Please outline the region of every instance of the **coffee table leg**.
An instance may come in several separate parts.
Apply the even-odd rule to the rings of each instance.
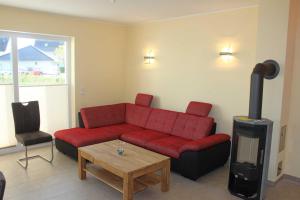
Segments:
[[[162,168],[161,173],[161,190],[162,192],[166,192],[169,191],[170,183],[170,160],[168,160],[167,162],[166,160],[165,166]]]
[[[133,179],[131,175],[126,175],[123,180],[123,200],[133,200],[134,183]]]
[[[79,178],[82,180],[86,179],[86,170],[85,172],[86,166],[86,160],[82,157],[80,151],[78,154],[78,170]]]

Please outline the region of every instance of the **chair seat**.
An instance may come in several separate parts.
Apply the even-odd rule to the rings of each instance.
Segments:
[[[42,143],[51,142],[52,140],[52,136],[49,134],[41,131],[37,131],[37,132],[24,133],[20,134],[16,134],[16,137],[17,141],[25,146],[28,146]]]

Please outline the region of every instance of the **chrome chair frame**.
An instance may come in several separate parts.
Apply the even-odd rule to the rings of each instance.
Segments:
[[[25,169],[27,169],[28,165],[28,161],[32,159],[39,158],[51,164],[52,164],[54,157],[54,143],[52,139],[51,144],[51,159],[49,160],[46,158],[40,155],[28,156],[28,146],[25,146],[25,157],[23,158],[21,158],[17,160],[18,164],[24,168]],[[25,160],[25,166],[23,163]]]

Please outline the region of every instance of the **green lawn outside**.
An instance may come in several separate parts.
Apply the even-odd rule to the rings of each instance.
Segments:
[[[25,86],[36,85],[51,85],[64,84],[66,83],[65,78],[65,74],[55,75],[57,76],[47,75],[40,75],[24,74],[20,74],[19,77],[19,85]],[[0,84],[13,84],[12,75],[4,74],[0,74]]]

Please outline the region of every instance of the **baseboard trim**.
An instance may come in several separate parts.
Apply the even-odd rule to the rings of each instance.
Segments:
[[[281,178],[279,179],[278,180],[274,182],[275,181],[270,181],[268,180],[266,184],[269,186],[273,187],[278,183]]]
[[[284,174],[283,177],[283,179],[289,180],[298,183],[296,184],[300,184],[300,178],[299,177],[291,176],[293,175]]]
[[[269,181],[268,179],[267,184],[269,186],[276,186],[276,184],[282,180],[286,180],[291,181],[295,183],[300,184],[300,178],[290,175],[286,174],[284,174],[276,181]]]

